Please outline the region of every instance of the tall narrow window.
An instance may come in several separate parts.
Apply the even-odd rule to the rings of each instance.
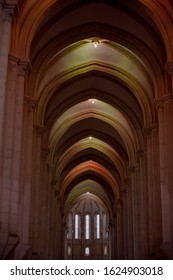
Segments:
[[[98,213],[96,216],[96,238],[99,239],[100,237],[100,216]]]
[[[67,249],[68,255],[69,257],[71,254],[71,247],[69,245]]]
[[[68,219],[68,223],[67,234],[67,238],[72,239],[72,221],[73,217],[72,219],[72,213],[70,213]]]
[[[85,216],[85,238],[88,239],[90,238],[90,217],[87,213]]]
[[[107,246],[104,246],[104,255],[107,255]]]
[[[75,239],[79,239],[79,216],[77,213],[75,216]]]
[[[90,253],[89,247],[86,247],[85,250],[85,255],[89,255]]]

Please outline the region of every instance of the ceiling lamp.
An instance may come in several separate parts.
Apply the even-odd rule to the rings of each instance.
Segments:
[[[100,42],[97,40],[93,40],[92,43],[93,44],[95,48],[97,48]]]
[[[87,101],[90,101],[93,105],[95,103],[95,99],[90,99]]]

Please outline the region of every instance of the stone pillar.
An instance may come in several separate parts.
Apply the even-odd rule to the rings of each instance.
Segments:
[[[169,200],[169,219],[170,227],[169,238],[169,243],[170,259],[173,259],[173,214],[172,216],[173,210],[173,95],[169,97],[164,99],[164,121],[165,119],[164,126],[165,131],[166,147],[166,177],[167,193]]]
[[[160,246],[162,237],[161,232],[161,224],[162,226],[161,219],[162,221],[161,212],[161,205],[160,182],[160,173],[159,175],[160,168],[158,162],[159,164],[159,145],[158,130],[158,126],[156,123],[148,127],[144,127],[143,132],[146,140],[147,152],[147,169],[148,177],[147,175],[148,181],[148,220],[149,242],[149,258],[154,259],[159,258],[160,252]]]
[[[29,70],[29,64],[26,60],[26,62],[19,61],[18,75],[16,84],[15,105],[14,125],[13,144],[13,150],[12,171],[12,185],[10,195],[10,203],[11,207],[10,216],[10,226],[13,231],[18,227],[18,216],[17,212],[19,201],[19,194],[21,190],[20,188],[21,186],[21,171],[22,163],[21,165],[22,155],[22,144],[23,122],[24,101],[24,97],[25,77]]]
[[[20,243],[17,251],[15,256],[19,259],[24,259],[30,247],[30,213],[31,197],[32,165],[32,154],[33,122],[33,116],[35,108],[37,103],[33,100],[25,96],[24,104],[23,125],[23,147],[22,151],[23,153],[23,166],[21,174],[23,178],[21,185],[19,200],[19,212],[20,210],[18,221],[18,233],[20,237]]]
[[[131,174],[131,184],[132,182],[131,189],[131,193],[132,199],[131,197],[132,209],[132,218],[133,236],[133,245],[134,259],[139,259],[141,258],[140,249],[140,208],[139,203],[140,199],[139,184],[140,183],[139,178],[139,171],[140,173],[139,165],[134,165],[129,167],[129,171]]]
[[[145,151],[141,151],[141,150],[137,152],[137,153],[139,164],[139,169],[140,167],[139,174],[139,183],[138,188],[139,192],[138,209],[138,210],[140,214],[140,256],[141,259],[145,259],[148,258],[148,211],[148,199],[147,180],[147,176],[146,159],[146,155]]]
[[[122,208],[123,214],[123,230],[122,234],[123,236],[124,250],[123,255],[123,259],[128,259],[128,225],[127,208],[127,190],[125,185],[123,185],[123,189],[122,187],[120,194],[122,202],[122,204],[123,210]]]
[[[3,146],[3,158],[1,164],[2,164],[1,183],[1,196],[2,201],[0,205],[2,210],[1,215],[1,222],[3,225],[5,231],[4,234],[7,235],[8,233],[9,209],[10,198],[9,198],[12,182],[11,178],[12,160],[13,141],[14,125],[14,121],[15,99],[15,90],[17,77],[18,65],[18,59],[14,57],[10,57],[9,60],[8,71],[8,75],[7,94],[5,104],[5,119]],[[9,233],[14,233],[13,229],[9,229]]]
[[[132,194],[131,181],[129,178],[125,180],[124,185],[124,192],[123,190],[124,196],[124,200],[123,198],[124,204],[123,202],[124,208],[124,224],[125,238],[124,242],[126,247],[126,259],[133,259],[133,226],[132,207]]]
[[[48,161],[49,149],[43,149],[41,152],[41,160],[40,167],[41,171],[40,182],[39,201],[39,213],[40,217],[39,236],[40,241],[39,246],[39,252],[41,259],[46,259],[46,255],[48,258],[48,250],[49,244],[48,240],[49,230],[49,213],[48,200],[49,194],[51,187],[48,183]]]
[[[54,237],[55,231],[55,216],[57,213],[55,211],[55,204],[56,202],[55,197],[55,193],[53,189],[51,189],[50,192],[51,192],[50,195],[50,212],[49,229],[50,229],[49,232],[49,257],[50,259],[54,259],[54,243],[55,241],[54,242],[55,235]]]
[[[9,151],[9,154],[5,154],[4,161],[2,161],[4,165],[3,179],[2,182],[6,185],[2,188],[2,192],[1,197],[2,197],[1,208],[1,219],[2,223],[5,227],[3,231],[5,235],[12,234],[16,234],[18,225],[17,226],[18,216],[18,209],[19,195],[21,176],[20,177],[21,163],[21,150],[22,146],[23,112],[23,103],[24,95],[25,75],[28,68],[28,62],[18,62],[18,67],[17,76],[13,73],[16,78],[16,83],[14,86],[14,81],[12,81],[12,89],[15,90],[12,94],[14,95],[10,102],[14,112],[10,117],[7,122],[10,126],[6,127],[5,131],[10,134],[11,137],[10,140],[5,138],[4,143],[5,147],[9,148],[9,145],[12,145]],[[9,77],[13,76],[9,71]],[[9,160],[8,160],[7,156],[10,156]],[[9,124],[10,120],[13,123]],[[9,184],[6,184],[8,179]],[[6,114],[9,113],[7,109]],[[6,101],[8,102],[8,97]]]
[[[161,199],[162,219],[162,230],[163,240],[161,245],[161,249],[166,256],[168,257],[169,253],[170,235],[170,225],[169,198],[169,194],[167,186],[166,169],[166,142],[165,127],[164,108],[164,104],[163,100],[159,100],[155,101],[156,108],[158,112],[159,135],[159,147],[160,153],[159,151],[160,161],[160,179]]]
[[[172,217],[173,209],[173,191],[172,187],[173,177],[173,165],[172,161],[173,155],[173,130],[172,132],[173,126],[173,97],[169,96],[162,99],[162,107],[158,109],[160,136],[159,134],[161,161],[160,159],[161,171],[161,184],[162,218],[163,242],[161,248],[163,252],[168,258],[172,259],[173,257],[173,215]]]
[[[11,35],[11,26],[12,18],[14,15],[16,5],[8,6],[7,4],[5,8],[3,8],[1,2],[0,5],[0,27],[1,25],[0,34],[0,164],[2,161],[2,150],[3,152],[2,146],[3,136],[4,116],[5,100],[6,94],[7,74],[8,62],[8,58],[10,45]],[[1,178],[0,177],[0,182],[2,182]]]
[[[1,40],[2,29],[3,15],[3,6],[1,2],[0,3],[0,42]]]
[[[42,145],[44,133],[44,129],[45,130],[43,126],[35,125],[34,124],[33,145],[33,167],[32,178],[33,176],[32,184],[31,205],[31,229],[32,235],[31,239],[32,249],[35,254],[38,254],[39,250],[39,239],[40,213],[40,208],[39,210],[40,204],[40,196],[41,182],[42,172],[41,168],[42,150]]]
[[[119,210],[117,207],[117,212],[114,208],[113,211],[112,219],[114,219],[110,221],[109,234],[108,239],[109,237],[109,241],[110,259],[118,259],[118,243],[117,245],[118,240],[117,233],[118,229],[117,228],[118,224],[117,220],[118,210]],[[115,209],[115,206],[114,207]]]
[[[118,205],[116,213],[117,213],[117,233],[116,231],[117,237],[117,255],[118,259],[123,259],[124,257],[124,231],[123,210],[123,202],[121,198],[119,201],[119,205]]]
[[[52,173],[53,175],[54,171],[54,166],[51,166],[47,163],[44,170],[46,171],[47,175],[47,180],[46,185],[47,183],[46,194],[46,206],[45,208],[46,212],[46,216],[45,221],[47,226],[46,227],[45,239],[46,244],[45,257],[47,259],[53,259],[53,249],[54,249],[53,245],[54,221],[54,211],[53,213],[55,194],[55,181],[51,179],[53,179]]]
[[[54,243],[54,259],[60,259],[64,258],[64,250],[65,242],[64,244],[65,238],[65,224],[63,212],[62,207],[60,203],[60,198],[59,193],[56,189],[54,193],[55,197],[55,202],[54,206],[55,208],[54,213],[55,211],[54,230],[54,237],[53,235]]]
[[[158,112],[159,128],[159,137],[160,159],[160,168],[161,190],[162,216],[162,222],[163,242],[161,246],[162,251],[166,257],[172,259],[173,257],[173,214],[172,216],[173,210],[173,190],[172,186],[173,178],[173,164],[172,160],[173,156],[173,99],[173,62],[168,62],[166,66],[165,73],[165,91],[161,100],[155,100],[156,108]]]
[[[2,145],[3,145],[3,127],[5,126],[4,119],[4,113],[6,93],[7,76],[8,58],[9,50],[10,46],[11,32],[11,25],[12,17],[14,14],[14,12],[16,5],[8,6],[7,4],[5,8],[3,8],[3,3],[1,0],[0,5],[0,225],[1,229],[0,240],[0,256],[1,254],[1,250],[5,241],[8,229],[8,219],[4,216],[7,216],[9,211],[8,207],[9,199],[9,189],[4,190],[2,185],[3,183],[2,172],[2,168],[4,152]]]

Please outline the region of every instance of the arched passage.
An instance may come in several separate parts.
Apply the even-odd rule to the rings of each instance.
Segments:
[[[1,118],[0,124],[1,168],[0,219],[2,226],[0,254],[2,258],[22,259],[27,258],[57,259],[70,258],[85,258],[134,259],[171,258],[173,250],[172,209],[172,157],[173,153],[172,146],[172,62],[173,14],[171,1],[124,0],[120,1],[39,0],[13,1],[11,5],[4,0],[0,0],[0,50],[3,55],[0,60],[1,103],[0,107]],[[10,24],[11,15],[17,19]],[[14,236],[14,246],[9,245]]]

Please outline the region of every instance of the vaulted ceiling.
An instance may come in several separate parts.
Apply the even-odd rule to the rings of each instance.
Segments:
[[[125,0],[105,1],[53,0],[31,1],[21,1],[20,6],[22,12],[18,20],[21,26],[21,30],[16,30],[17,38],[12,47],[20,50],[24,57],[30,59],[32,69],[27,83],[28,95],[39,102],[34,118],[35,123],[45,127],[45,142],[50,149],[49,163],[55,166],[55,177],[62,202],[67,207],[81,195],[89,192],[100,198],[109,208],[118,207],[125,184],[129,177],[129,168],[138,162],[138,153],[145,150],[145,145],[143,129],[157,122],[153,108],[153,104],[163,91],[163,71],[167,62],[172,58],[170,39],[164,25],[165,20],[170,28],[173,21],[168,11],[172,9],[170,1]],[[96,48],[92,42],[99,42]]]

